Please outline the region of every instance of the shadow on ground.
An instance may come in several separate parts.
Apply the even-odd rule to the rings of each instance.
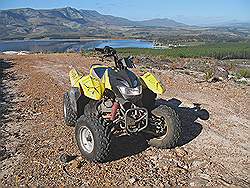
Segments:
[[[0,161],[8,157],[8,153],[6,148],[5,146],[8,141],[7,139],[10,135],[10,133],[5,129],[7,128],[6,125],[9,120],[8,115],[12,110],[11,105],[12,107],[12,103],[11,101],[14,97],[14,95],[10,93],[9,92],[8,86],[5,85],[4,81],[13,80],[16,78],[12,75],[15,75],[8,69],[10,69],[14,66],[13,65],[11,62],[0,59]]]
[[[206,109],[202,109],[200,104],[194,103],[194,107],[181,107],[182,102],[175,98],[171,98],[173,99],[167,100],[161,99],[157,100],[157,105],[166,105],[170,107],[175,110],[178,115],[181,122],[181,126],[182,132],[181,136],[179,140],[178,146],[180,146],[184,145],[188,143],[194,139],[200,134],[202,130],[202,126],[199,122],[195,122],[198,118],[202,120],[208,120],[209,118],[209,113]]]
[[[182,133],[179,141],[178,146],[182,146],[188,143],[197,137],[201,133],[202,129],[202,125],[196,122],[195,121],[199,118],[203,120],[209,120],[209,112],[205,109],[201,109],[199,104],[194,103],[194,107],[191,108],[187,107],[182,107],[180,106],[182,102],[177,99],[173,98],[169,100],[159,99],[156,101],[157,106],[162,105],[166,105],[170,107],[175,110],[179,117],[181,122]],[[140,134],[132,136],[127,136],[113,137],[111,144],[111,152],[110,161],[118,160],[119,159],[137,154],[147,149],[149,146],[143,134]]]
[[[126,135],[118,137],[113,137],[111,141],[111,152],[110,161],[112,161],[120,159],[125,157],[134,155],[139,153],[145,150],[149,147],[145,138],[144,135],[140,134],[136,135],[128,136]]]

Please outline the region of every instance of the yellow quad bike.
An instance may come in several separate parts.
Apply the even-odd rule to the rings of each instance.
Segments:
[[[97,48],[94,50],[104,53],[106,57],[114,57],[115,67],[99,65],[92,65],[89,75],[84,75],[73,68],[69,73],[71,85],[70,90],[64,94],[64,117],[66,125],[75,126],[75,135],[78,146],[82,155],[88,159],[95,162],[104,162],[108,160],[110,152],[110,148],[111,136],[128,135],[143,133],[147,136],[149,145],[161,148],[170,148],[175,147],[180,135],[180,122],[174,110],[164,105],[156,107],[155,100],[158,94],[163,94],[165,90],[162,84],[149,72],[141,76],[137,76],[131,71],[127,69],[135,67],[131,58],[125,58],[119,59],[114,49],[106,46],[104,49]]]

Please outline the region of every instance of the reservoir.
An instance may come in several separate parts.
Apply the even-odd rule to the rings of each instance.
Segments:
[[[153,48],[153,42],[146,41],[142,40],[75,40],[67,39],[65,40],[28,40],[4,41],[0,41],[0,52],[9,51],[20,51],[41,52],[67,52],[74,51],[78,52],[81,50],[90,50],[97,47],[102,48],[106,46],[110,46],[114,48]]]

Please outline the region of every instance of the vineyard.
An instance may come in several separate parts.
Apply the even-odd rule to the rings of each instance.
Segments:
[[[197,46],[189,46],[173,48],[163,49],[144,49],[128,48],[118,49],[119,53],[121,53],[124,55],[129,55],[137,56],[144,55],[162,58],[173,57],[173,58],[182,57],[194,58],[205,57],[212,57],[218,59],[250,59],[250,43],[248,40],[248,42],[226,43],[218,43],[214,44],[214,43]]]

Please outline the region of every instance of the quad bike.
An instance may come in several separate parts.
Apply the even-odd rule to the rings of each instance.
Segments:
[[[95,50],[104,54],[105,57],[113,57],[116,66],[92,65],[89,75],[84,75],[75,69],[70,70],[69,74],[71,85],[70,90],[64,94],[64,117],[66,125],[75,126],[75,135],[76,141],[82,155],[88,159],[95,162],[103,162],[107,161],[110,151],[111,136],[128,135],[135,135],[139,133],[146,133],[149,145],[160,148],[171,148],[176,146],[180,133],[180,122],[175,111],[168,107],[163,105],[156,107],[155,102],[157,94],[163,94],[165,89],[161,83],[156,79],[154,75],[148,72],[141,76],[136,76],[129,68],[135,68],[131,57],[118,59],[118,56],[113,48],[106,46],[104,49],[96,48]]]

